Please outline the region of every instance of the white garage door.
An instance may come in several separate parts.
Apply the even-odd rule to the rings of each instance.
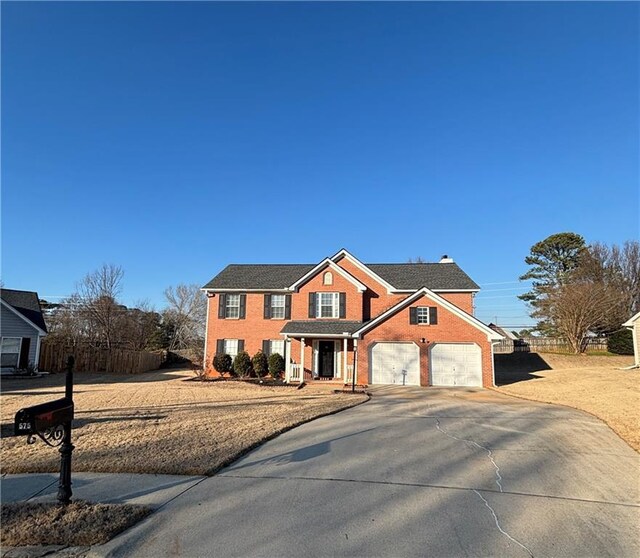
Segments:
[[[430,363],[431,385],[436,386],[482,386],[482,374],[481,351],[480,346],[473,344],[442,344],[438,343],[433,346],[430,352]]]
[[[371,364],[372,370],[372,384],[420,385],[420,366],[419,347],[413,343],[376,343],[372,350],[372,360]]]

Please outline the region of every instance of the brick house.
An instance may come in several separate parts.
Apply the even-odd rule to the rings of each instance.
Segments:
[[[473,316],[473,298],[480,288],[446,255],[439,263],[364,264],[344,249],[334,255],[316,264],[229,265],[202,288],[208,296],[205,354],[206,371],[213,374],[212,359],[217,352],[234,355],[243,349],[253,356],[259,349],[267,354],[278,352],[284,356],[286,364],[285,379],[290,382],[313,381],[352,382],[354,372],[358,385],[387,384],[432,386],[494,386],[493,359],[493,344],[503,338]]]

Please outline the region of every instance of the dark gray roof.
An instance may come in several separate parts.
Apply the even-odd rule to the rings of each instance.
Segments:
[[[318,264],[230,264],[203,287],[210,289],[283,289],[289,286]]]
[[[396,288],[402,290],[416,290],[422,287],[426,287],[432,290],[456,290],[479,289],[480,287],[455,263],[406,263],[404,264],[366,264],[368,268]]]
[[[42,313],[37,293],[36,292],[8,289],[2,288],[0,291],[0,296],[2,300],[11,306],[17,311],[34,324],[46,332],[47,330],[45,322]]]
[[[362,326],[364,322],[354,321],[335,321],[316,320],[312,321],[293,321],[286,323],[280,333],[293,333],[316,334],[334,334],[338,335],[345,332],[352,333]]]
[[[397,289],[404,290],[416,290],[425,286],[430,289],[445,290],[456,290],[479,289],[478,285],[455,263],[406,263],[404,264],[365,264],[371,270]],[[287,288],[318,264],[232,264],[225,268],[208,283],[203,287],[209,289],[241,289],[266,290]]]

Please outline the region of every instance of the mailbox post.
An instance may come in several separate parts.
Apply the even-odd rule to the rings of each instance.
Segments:
[[[71,484],[71,457],[74,447],[71,442],[71,427],[74,414],[73,391],[73,372],[74,358],[70,356],[67,362],[67,367],[64,398],[21,409],[15,414],[15,435],[27,435],[27,443],[34,444],[38,435],[46,444],[52,447],[60,446],[61,463],[58,499],[62,504],[69,504],[72,495]]]

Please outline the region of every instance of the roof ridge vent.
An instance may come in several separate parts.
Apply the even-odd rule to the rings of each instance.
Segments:
[[[439,262],[440,263],[454,263],[454,260],[447,255],[446,254],[442,256]]]

